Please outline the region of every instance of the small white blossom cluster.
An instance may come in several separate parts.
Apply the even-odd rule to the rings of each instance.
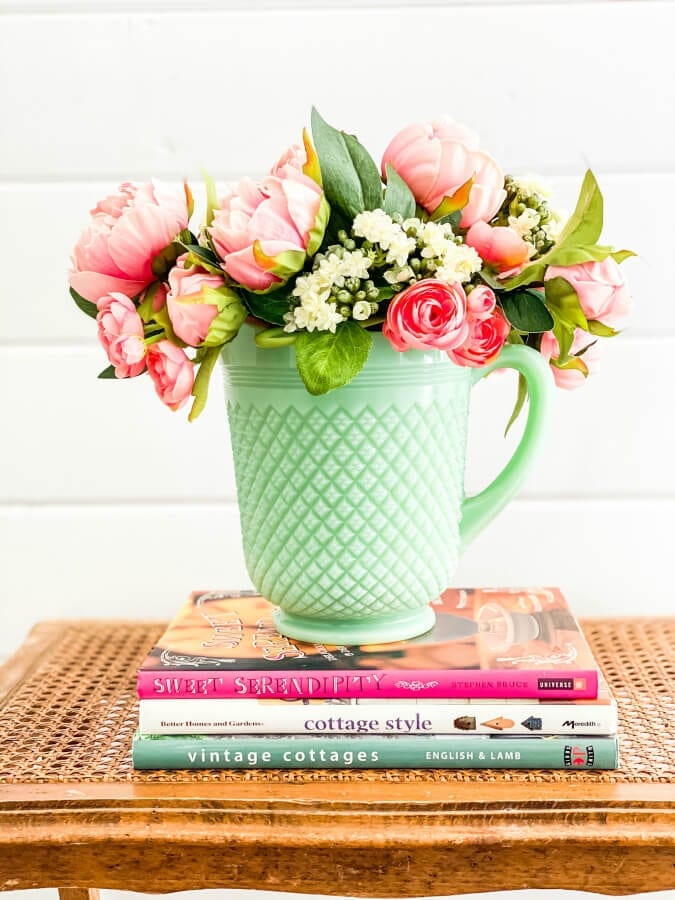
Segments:
[[[354,220],[353,234],[369,242],[375,249],[379,248],[384,255],[384,261],[392,267],[383,272],[384,280],[393,285],[411,283],[421,278],[431,276],[449,283],[456,282],[465,283],[481,269],[482,263],[477,251],[460,242],[450,225],[412,218],[398,223],[382,209],[360,213]]]
[[[386,254],[386,263],[402,267],[406,264],[410,255],[416,248],[416,241],[407,235],[402,226],[396,223],[382,208],[358,214],[354,220],[352,232],[355,236],[363,238],[374,245],[378,245]]]
[[[530,257],[536,256],[546,252],[558,239],[567,217],[563,211],[552,208],[547,198],[552,194],[547,185],[533,176],[515,176],[507,175],[505,182],[507,193],[507,200],[495,221],[497,225],[507,225],[519,234],[528,245]]]
[[[284,315],[285,324],[284,331],[291,333],[299,329],[335,332],[337,325],[346,319],[338,309],[332,291],[333,287],[343,288],[347,279],[368,279],[371,259],[358,249],[350,252],[346,250],[341,256],[335,253],[331,253],[321,259],[313,271],[297,279],[292,295],[299,300],[299,304]],[[371,305],[366,301],[357,301],[352,308],[352,317],[359,320],[365,320],[371,316]]]
[[[546,239],[552,243],[556,242],[564,225],[566,217],[561,211],[550,209],[550,217],[545,223],[541,224],[541,215],[535,210],[527,207],[519,216],[508,215],[508,225],[513,229],[525,240],[529,247],[531,257],[535,253],[537,248],[531,239],[536,231],[541,230],[544,234]]]

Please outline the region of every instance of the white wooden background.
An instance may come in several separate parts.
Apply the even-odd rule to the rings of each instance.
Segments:
[[[675,240],[675,65],[672,47],[675,13],[673,2],[431,2],[407,5],[396,0],[241,0],[179,3],[174,0],[0,0],[0,387],[3,413],[0,471],[0,657],[9,653],[37,618],[87,615],[169,617],[192,587],[245,586],[230,450],[217,386],[205,416],[192,426],[160,405],[147,378],[121,384],[95,380],[106,363],[90,322],[74,307],[65,290],[68,255],[91,205],[123,179],[192,177],[196,191],[201,166],[223,179],[263,172],[298,135],[313,102],[330,122],[356,132],[377,157],[395,130],[417,119],[449,113],[479,130],[485,146],[513,173],[538,171],[552,180],[562,204],[571,207],[584,169],[592,165],[605,192],[607,240],[636,249],[640,259],[626,263],[637,305],[626,333],[605,345],[604,367],[579,393],[558,393],[555,423],[545,454],[523,493],[465,554],[457,584],[559,583],[583,614],[673,613],[672,537],[675,518],[675,438],[674,413],[675,291],[672,271]],[[500,437],[512,401],[510,377],[497,375],[476,389],[467,485],[474,491],[496,472],[512,443]]]

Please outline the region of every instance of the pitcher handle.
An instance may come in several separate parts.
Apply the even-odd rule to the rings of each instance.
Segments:
[[[473,370],[473,385],[497,368],[513,368],[526,378],[529,397],[529,410],[523,434],[517,448],[500,474],[479,494],[466,498],[463,503],[460,530],[461,546],[464,550],[502,509],[519,489],[542,446],[550,415],[553,384],[549,366],[539,352],[522,345],[506,345],[496,360],[490,364]]]

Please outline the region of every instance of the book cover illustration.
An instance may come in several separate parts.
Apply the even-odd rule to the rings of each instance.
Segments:
[[[139,669],[139,696],[163,698],[183,696],[283,697],[288,696],[325,697],[358,696],[371,697],[547,697],[554,700],[597,696],[597,665],[562,592],[555,588],[509,589],[449,589],[433,602],[437,616],[435,628],[418,638],[391,644],[336,647],[295,641],[279,635],[272,623],[272,605],[254,592],[196,592],[191,596]]]
[[[601,676],[596,699],[568,701],[459,698],[453,699],[409,699],[335,698],[315,699],[291,697],[280,699],[253,698],[249,699],[204,698],[184,699],[142,699],[139,704],[140,730],[143,734],[263,734],[271,733],[320,735],[341,734],[530,734],[611,735],[617,732],[617,707],[606,683]]]
[[[388,768],[417,768],[460,769],[470,768],[587,769],[611,769],[617,767],[618,745],[616,737],[514,737],[477,735],[461,736],[389,736],[385,735],[333,736],[314,739],[304,736],[274,735],[242,736],[149,736],[136,733],[133,740],[132,752],[134,767],[143,769],[276,768],[342,768],[365,769]]]

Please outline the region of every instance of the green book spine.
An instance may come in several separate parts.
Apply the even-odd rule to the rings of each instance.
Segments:
[[[352,768],[357,769],[394,768],[487,768],[611,769],[617,767],[618,750],[616,737],[522,737],[474,735],[389,736],[379,735],[310,737],[281,735],[250,736],[186,735],[141,735],[136,733],[133,743],[133,762],[136,769],[273,768]]]

